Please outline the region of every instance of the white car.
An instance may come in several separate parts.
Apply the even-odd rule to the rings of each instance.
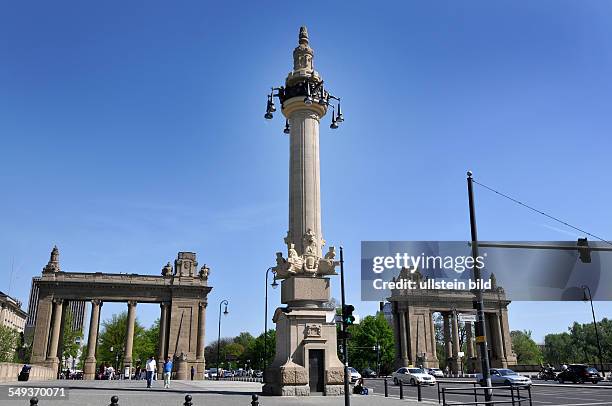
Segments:
[[[430,375],[435,377],[438,378],[444,378],[444,374],[442,370],[438,368],[425,368],[424,370]]]
[[[512,370],[508,369],[501,369],[493,368],[490,370],[491,374],[491,379],[492,385],[517,386],[531,386],[532,382],[530,378],[519,374]],[[479,382],[483,381],[482,380],[482,374],[477,375]]]
[[[348,369],[350,376],[350,381],[354,383],[355,382],[362,377],[360,373],[354,368],[352,367],[348,367]]]
[[[417,368],[408,368],[402,367],[392,374],[394,384],[399,385],[400,381],[403,383],[408,383],[413,386],[420,385],[435,385],[436,381],[435,377],[427,373],[423,369]]]

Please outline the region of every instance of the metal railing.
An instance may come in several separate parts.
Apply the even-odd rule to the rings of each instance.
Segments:
[[[447,382],[442,382],[438,381],[438,403],[444,406],[464,406],[471,405],[475,406],[482,405],[497,405],[510,404],[514,406],[520,406],[527,404],[532,405],[531,385],[490,386],[481,386],[476,382],[463,382],[459,381]],[[473,396],[473,401],[468,402],[447,400],[448,395]],[[446,383],[470,385],[472,387],[440,387]],[[491,401],[485,401],[487,391],[491,392],[493,396]]]

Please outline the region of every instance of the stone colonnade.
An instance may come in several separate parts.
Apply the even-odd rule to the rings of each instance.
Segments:
[[[397,304],[393,313],[397,360],[398,367],[407,366],[440,367],[436,352],[436,346],[435,327],[433,319],[433,311],[428,308],[410,307],[406,309],[397,309]],[[478,372],[480,368],[478,349],[475,340],[475,324],[467,320],[464,324],[465,336],[460,339],[460,326],[457,310],[446,310],[440,312],[443,322],[443,334],[444,350],[447,363],[453,376],[458,376],[462,370],[472,373]],[[516,363],[516,358],[512,352],[506,308],[498,311],[485,313],[490,362],[492,367],[505,368]]]

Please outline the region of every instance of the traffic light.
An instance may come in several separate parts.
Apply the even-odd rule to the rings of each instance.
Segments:
[[[350,325],[354,324],[355,320],[355,315],[354,317],[353,313],[355,309],[353,305],[344,305],[343,308],[343,321],[346,325]]]
[[[578,238],[577,243],[579,254],[579,255],[581,262],[586,263],[591,263],[591,251],[588,247],[588,242],[587,238]]]

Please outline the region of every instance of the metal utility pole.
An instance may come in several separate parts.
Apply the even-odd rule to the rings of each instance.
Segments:
[[[592,314],[596,337],[598,349],[599,358],[601,371],[605,380],[605,372],[603,362],[602,352],[601,347],[598,331],[597,323],[594,310],[592,297],[590,288],[586,285],[582,286],[585,296],[584,298],[587,299],[586,294],[588,290],[588,299],[589,299],[592,311]]]
[[[476,334],[476,342],[480,350],[481,360],[481,367],[483,378],[483,382],[486,387],[491,387],[491,382],[489,358],[486,336],[484,307],[483,300],[483,293],[479,283],[477,289],[474,290],[475,297],[474,304],[477,314],[477,321],[475,326]],[[467,171],[467,180],[469,204],[469,208],[471,235],[471,241],[472,255],[474,262],[479,255],[474,200],[472,171]],[[473,277],[477,283],[481,278],[481,271],[477,266],[473,266]],[[489,389],[485,389],[485,401],[492,401],[492,391]]]
[[[340,246],[340,263],[341,285],[341,293],[342,319],[341,327],[342,337],[342,347],[344,366],[344,392],[345,406],[350,406],[350,394],[349,375],[349,371],[347,341],[347,327],[346,323],[344,319],[345,299],[344,271],[343,248],[344,247]]]

